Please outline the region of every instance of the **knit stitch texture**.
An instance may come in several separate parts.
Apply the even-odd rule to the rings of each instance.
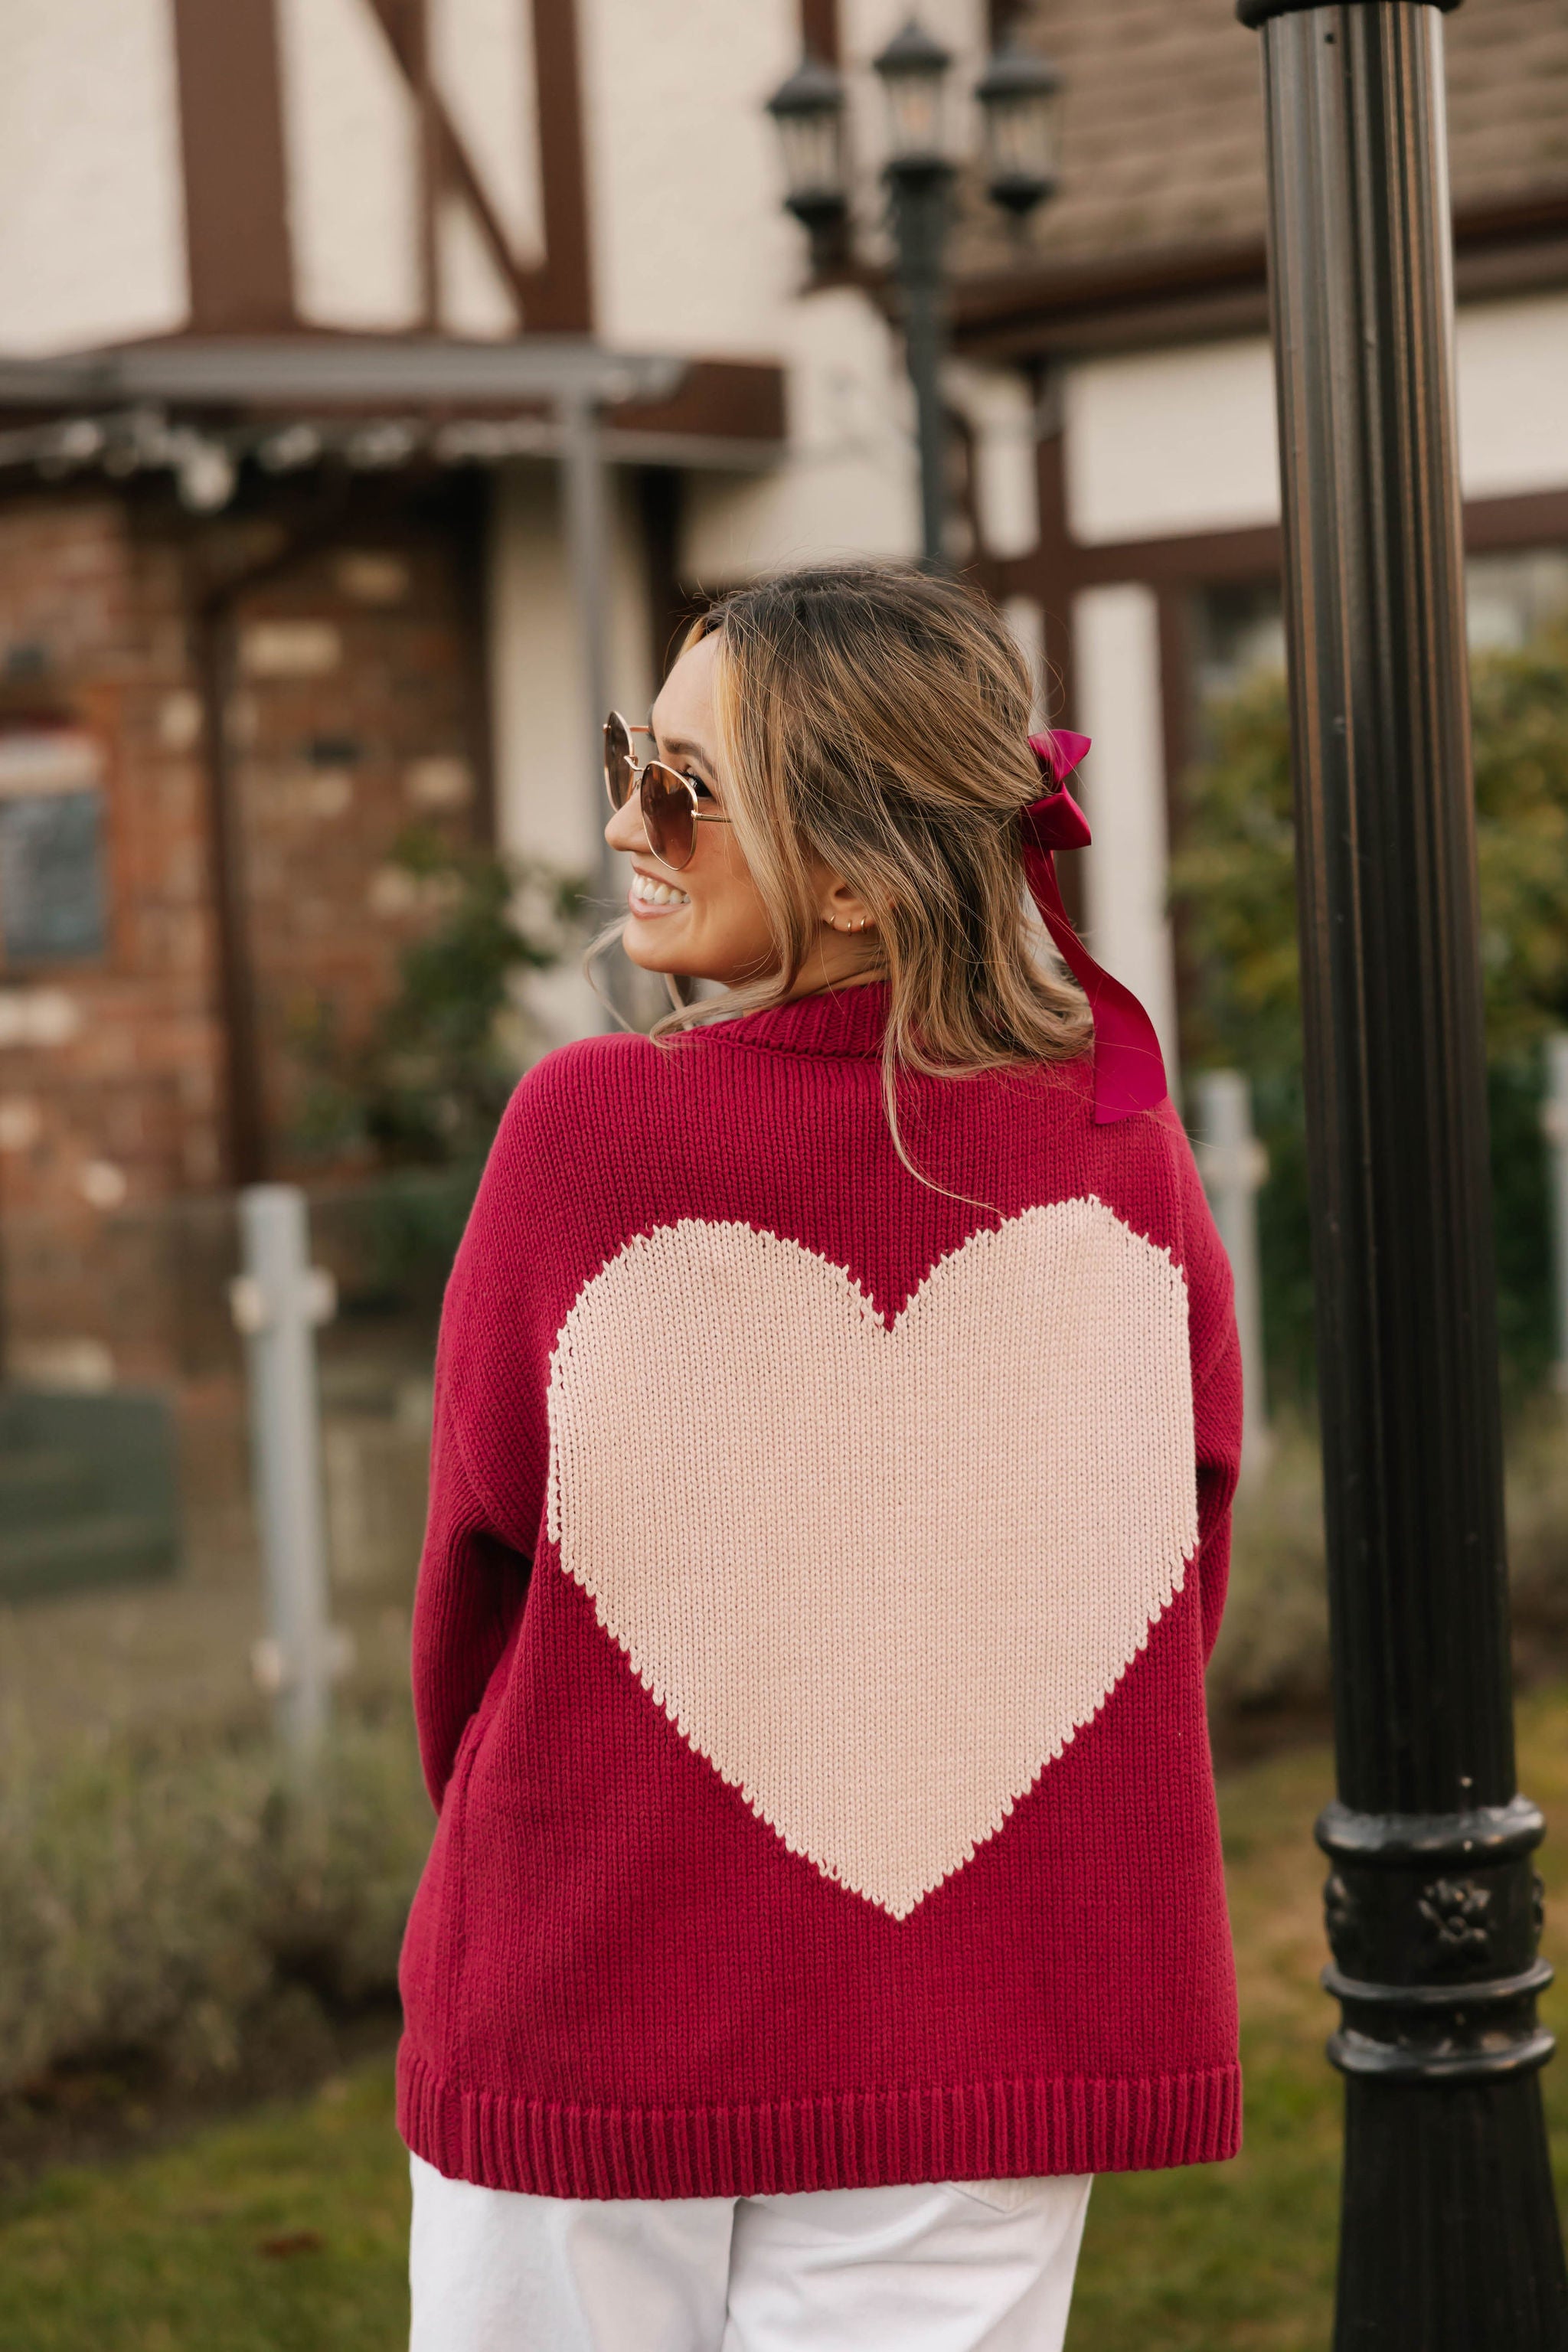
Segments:
[[[923,1185],[896,1158],[880,1098],[881,987],[810,997],[658,1048],[638,1038],[596,1039],[548,1057],[520,1086],[501,1128],[449,1286],[439,1343],[430,1513],[414,1625],[416,1714],[438,1828],[405,1942],[399,2119],[410,2147],[445,2173],[500,2188],[583,2198],[760,2194],[825,2187],[1154,2167],[1230,2156],[1240,2139],[1235,1998],[1202,1686],[1224,1600],[1242,1401],[1228,1271],[1181,1127],[1169,1107],[1097,1128],[1087,1063],[958,1080],[902,1079],[900,1119]]]

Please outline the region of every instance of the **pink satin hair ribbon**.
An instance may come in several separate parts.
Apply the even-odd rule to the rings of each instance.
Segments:
[[[1055,945],[1088,997],[1095,1030],[1095,1123],[1108,1124],[1159,1105],[1168,1093],[1163,1057],[1152,1023],[1139,1000],[1090,956],[1068,919],[1056,872],[1055,851],[1088,847],[1091,837],[1088,822],[1065,783],[1090,747],[1088,737],[1065,730],[1027,739],[1050,788],[1022,812],[1023,852],[1028,887]]]

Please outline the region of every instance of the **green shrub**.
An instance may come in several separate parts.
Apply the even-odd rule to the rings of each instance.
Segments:
[[[560,963],[580,931],[584,886],[540,864],[520,864],[471,845],[457,845],[430,828],[411,828],[392,854],[429,927],[401,951],[397,991],[363,1035],[345,1039],[325,998],[302,999],[294,1008],[291,1044],[305,1086],[295,1137],[301,1149],[332,1159],[353,1153],[381,1167],[450,1167],[482,1160],[519,1072],[541,1045],[516,982]]]
[[[404,875],[428,927],[402,950],[397,990],[363,1034],[344,1036],[328,998],[304,995],[293,1006],[288,1041],[297,1090],[292,1141],[305,1159],[371,1171],[374,1189],[363,1202],[352,1307],[430,1309],[437,1303],[500,1118],[520,1073],[543,1046],[522,982],[559,964],[584,940],[585,885],[541,863],[510,860],[417,826],[400,837],[390,863]]]
[[[293,1773],[273,1741],[253,1732],[215,1744],[211,1735],[170,1736],[153,1744],[120,1738],[47,1761],[13,1738],[0,1783],[0,2094],[62,2065],[137,2053],[194,2081],[236,2065],[251,2023],[301,1990],[331,2011],[349,2011],[393,1993],[402,1929],[433,1826],[410,1727],[402,1712],[342,1726],[307,1778]]]
[[[1185,833],[1173,867],[1173,889],[1194,981],[1184,1043],[1191,1066],[1239,1067],[1252,1079],[1258,1128],[1269,1151],[1270,1179],[1259,1200],[1269,1375],[1278,1394],[1309,1394],[1313,1373],[1289,722],[1283,679],[1269,676],[1210,710],[1214,753],[1187,778]],[[1540,1123],[1542,1039],[1568,1021],[1568,625],[1517,653],[1486,653],[1473,666],[1476,801],[1501,1343],[1508,1387],[1515,1398],[1539,1382],[1552,1352],[1546,1172]]]

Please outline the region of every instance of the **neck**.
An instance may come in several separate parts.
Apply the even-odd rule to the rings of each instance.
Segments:
[[[886,977],[886,966],[876,933],[841,933],[824,924],[788,994],[787,1002],[827,989],[860,984]]]

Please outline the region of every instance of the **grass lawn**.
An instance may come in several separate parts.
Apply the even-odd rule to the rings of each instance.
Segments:
[[[391,2062],[380,2059],[327,2084],[310,2100],[264,2109],[202,2133],[182,2147],[101,2169],[59,2170],[0,2206],[0,2352],[396,2352],[405,2340],[405,2162],[392,2128]],[[1326,1756],[1303,1750],[1228,1777],[1222,1790],[1247,2061],[1247,2149],[1234,2166],[1101,2180],[1092,2200],[1068,2352],[1318,2352],[1328,2342],[1338,2172],[1339,2089],[1320,2054],[1332,2011],[1315,1985],[1322,1953],[1318,1896],[1322,1872],[1310,1827],[1330,1781]],[[1568,1689],[1532,1695],[1521,1707],[1521,1783],[1558,1823],[1568,1822]],[[1548,1953],[1563,1966],[1561,1906],[1568,1889],[1568,1837],[1547,1845]],[[1568,2185],[1568,2084],[1555,2067],[1545,2077],[1560,2182]],[[1568,2033],[1568,1997],[1554,1988],[1544,2003],[1549,2022]]]

